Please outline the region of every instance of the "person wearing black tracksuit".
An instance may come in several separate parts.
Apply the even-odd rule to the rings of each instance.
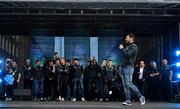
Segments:
[[[55,80],[55,70],[53,61],[49,61],[47,66],[46,67],[46,71],[44,71],[45,73],[45,90],[46,94],[45,94],[48,100],[52,97],[54,100],[55,94],[54,96],[55,90],[55,86],[54,88]]]
[[[158,69],[157,68],[156,62],[152,61],[151,63],[150,61],[150,66],[147,72],[148,76],[147,78],[148,80],[148,98],[153,101],[157,101],[160,100],[160,73]]]
[[[161,80],[162,85],[161,86],[162,93],[161,96],[162,94],[162,99],[166,101],[170,101],[168,100],[172,99],[172,85],[171,80],[172,82],[172,77],[173,73],[171,68],[168,64],[168,63],[167,59],[163,59],[162,63],[161,72],[162,77]]]
[[[89,97],[88,94],[89,96],[88,89],[88,84],[90,72],[91,62],[89,59],[87,66],[85,66],[83,79],[84,83],[84,93],[86,98],[89,99]]]
[[[69,78],[69,69],[67,65],[65,64],[65,60],[66,59],[62,58],[60,60],[61,65],[60,70],[60,74],[59,87],[60,87],[59,94],[60,100],[63,101],[66,99],[67,95],[67,91]]]
[[[67,66],[69,70],[68,79],[67,92],[67,97],[66,98],[70,100],[71,98],[72,100],[73,94],[73,89],[72,76],[72,68],[71,61],[68,59],[66,59],[66,66]]]
[[[100,79],[102,75],[101,74],[101,68],[97,63],[95,59],[93,59],[90,67],[90,71],[88,83],[88,89],[89,97],[90,99],[94,99],[93,95],[92,97],[93,91],[92,93],[93,89],[95,83],[95,87],[97,91],[95,92],[97,92],[95,96],[95,100],[100,100],[101,96],[101,89],[102,87],[101,86]]]
[[[61,73],[61,68],[60,59],[56,59],[58,60],[55,60],[55,84],[56,90],[55,91],[55,95],[57,99],[56,100],[60,101],[61,100],[61,96],[59,96],[59,92],[61,91],[60,83]]]
[[[24,88],[27,89],[32,89],[32,67],[30,63],[30,60],[28,59],[27,58],[26,63],[23,68],[24,80]]]
[[[79,98],[80,97],[82,101],[85,101],[84,97],[84,93],[83,80],[83,67],[79,64],[79,60],[76,58],[74,58],[73,63],[72,69],[72,73],[73,87],[73,100],[71,101],[76,101],[77,97],[77,90],[79,94]]]
[[[104,100],[108,100],[111,99],[111,96],[113,92],[112,93],[113,89],[113,82],[115,81],[116,73],[116,69],[112,64],[112,60],[110,60],[112,59],[108,60],[108,65],[107,66],[103,66],[102,69],[102,73],[104,81],[104,84],[103,97]]]

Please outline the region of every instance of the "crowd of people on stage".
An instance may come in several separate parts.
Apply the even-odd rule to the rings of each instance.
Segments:
[[[119,65],[114,65],[113,60],[109,59],[107,60],[103,58],[102,63],[98,64],[95,58],[91,59],[86,66],[81,66],[78,58],[74,58],[72,61],[64,58],[60,58],[56,56],[51,60],[46,61],[43,66],[41,60],[35,60],[35,65],[32,67],[31,60],[27,59],[21,71],[16,60],[9,60],[7,65],[4,71],[3,80],[4,91],[3,91],[6,101],[11,101],[13,98],[13,89],[16,89],[23,79],[24,89],[31,89],[33,101],[42,100],[40,101],[49,100],[65,101],[68,100],[75,101],[79,100],[84,101],[94,100],[99,101],[120,100],[124,97],[120,74],[120,69]],[[162,62],[162,67],[158,69],[155,61],[150,62],[150,64],[145,64],[144,60],[141,60],[138,65],[135,66],[135,70],[133,76],[133,82],[145,96],[147,100],[169,100],[172,98],[171,93],[172,88],[171,87],[172,71],[169,67],[166,58]]]

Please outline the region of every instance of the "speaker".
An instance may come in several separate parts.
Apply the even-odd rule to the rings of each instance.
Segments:
[[[14,89],[13,91],[13,95],[15,100],[30,100],[31,98],[31,89]]]

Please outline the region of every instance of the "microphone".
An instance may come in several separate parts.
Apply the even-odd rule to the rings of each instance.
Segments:
[[[126,44],[125,39],[124,41],[123,39],[121,44],[124,46],[126,46]]]
[[[120,50],[121,49],[126,47],[126,43],[125,40],[122,40],[122,41],[119,46]]]
[[[123,41],[121,44],[124,48],[125,44]]]
[[[124,47],[124,43],[122,43],[119,45],[119,49],[125,48]]]

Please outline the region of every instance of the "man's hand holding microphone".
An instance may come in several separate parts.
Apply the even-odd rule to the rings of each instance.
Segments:
[[[123,44],[120,44],[119,47],[121,49],[125,48],[124,47]]]

